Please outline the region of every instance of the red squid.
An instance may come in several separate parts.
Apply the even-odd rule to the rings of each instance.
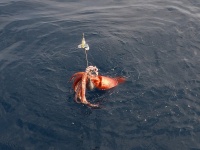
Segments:
[[[92,90],[92,89],[96,88],[100,90],[107,90],[112,88],[116,86],[120,83],[123,83],[125,80],[125,78],[121,77],[117,77],[113,78],[104,76],[98,75],[98,70],[96,66],[90,66],[88,67],[87,67],[85,72],[78,72],[73,75],[72,76],[70,80],[70,81],[73,80],[73,88],[75,92],[75,101],[78,103],[82,103],[89,106],[94,108],[98,108],[100,106],[97,104],[93,104],[88,101],[87,100],[85,95],[86,93],[86,89]]]

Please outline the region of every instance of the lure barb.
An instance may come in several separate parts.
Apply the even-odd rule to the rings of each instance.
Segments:
[[[89,50],[89,46],[86,42],[85,37],[84,39],[84,34],[83,32],[83,36],[81,44],[78,45],[78,48],[82,48],[86,50]]]

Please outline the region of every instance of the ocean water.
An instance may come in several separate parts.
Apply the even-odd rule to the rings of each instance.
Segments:
[[[200,12],[200,0],[104,0],[24,0],[0,0],[0,150],[7,150],[85,150],[200,150],[200,145]],[[101,109],[92,109],[74,101],[74,93],[72,89],[72,83],[68,81],[74,73],[85,70],[86,64],[84,51],[76,47],[82,40],[82,33],[85,33],[85,37],[90,47],[88,54],[89,64],[97,66],[101,75],[114,77],[119,75],[127,78],[126,82],[109,91],[97,91],[87,92],[87,98],[91,103],[101,103]]]

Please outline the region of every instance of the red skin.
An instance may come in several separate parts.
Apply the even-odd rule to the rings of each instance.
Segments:
[[[70,79],[70,81],[73,80],[73,88],[76,94],[75,95],[75,100],[78,104],[78,100],[79,98],[80,102],[94,108],[98,108],[100,106],[97,104],[92,104],[89,102],[87,100],[85,96],[86,90],[87,79],[90,78],[95,87],[100,90],[107,90],[112,88],[116,86],[120,83],[123,83],[125,80],[125,78],[121,77],[112,78],[104,76],[99,76],[101,75],[96,76],[90,75],[90,76],[85,72],[76,72]]]
[[[91,80],[97,89],[98,88],[100,90],[107,90],[112,88],[116,86],[120,83],[123,83],[125,80],[125,78],[121,77],[112,78],[104,76],[99,76],[93,77],[94,76],[90,77]]]
[[[75,87],[77,84],[82,78],[82,75],[86,72],[78,72],[74,74],[73,74],[71,78],[70,77],[70,82],[73,78],[74,81],[73,84],[73,88],[75,91]]]

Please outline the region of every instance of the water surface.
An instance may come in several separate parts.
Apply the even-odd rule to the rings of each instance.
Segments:
[[[196,0],[168,0],[164,1],[156,0],[125,0],[94,1],[88,0],[83,1],[45,0],[1,0],[0,5],[0,131],[0,149],[70,149],[93,150],[136,150],[157,149],[162,150],[181,149],[200,150],[200,94],[200,33],[200,2]],[[92,102],[98,102],[102,105],[102,109],[95,110],[74,102],[74,94],[69,79],[74,72],[84,71],[86,66],[84,51],[77,49],[83,32],[90,47],[88,54],[89,64],[97,66],[101,75],[112,76],[125,76],[127,79],[126,83],[106,92],[95,91],[87,93],[87,98]]]

